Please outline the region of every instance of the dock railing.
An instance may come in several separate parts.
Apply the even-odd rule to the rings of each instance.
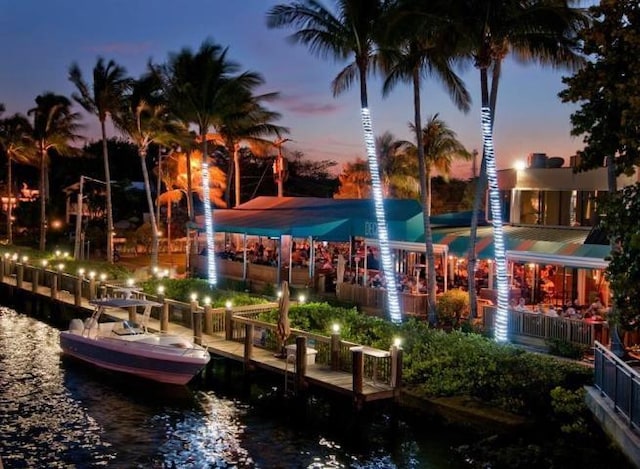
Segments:
[[[595,359],[594,366],[595,386],[610,402],[615,412],[622,416],[628,423],[629,427],[637,432],[640,428],[640,374],[599,342],[595,341]]]

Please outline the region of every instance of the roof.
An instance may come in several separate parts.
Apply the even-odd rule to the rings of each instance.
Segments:
[[[268,197],[262,196],[232,209],[217,209],[213,211],[214,222],[216,231],[234,232],[274,237],[282,235],[291,235],[297,237],[306,237],[310,236],[327,241],[345,241],[352,237],[377,237],[377,225],[373,200],[369,199],[335,199],[304,197]],[[416,240],[422,232],[422,207],[416,200],[402,199],[386,199],[384,203],[387,225],[390,238],[398,240]],[[200,216],[198,225],[203,226],[203,220]]]
[[[520,253],[526,252],[533,256],[539,253],[538,257],[551,256],[564,261],[569,265],[577,266],[578,259],[597,259],[604,260],[609,254],[610,249],[608,245],[584,244],[589,233],[589,229],[539,226],[508,226],[504,227],[506,250],[510,253],[509,258],[523,257]],[[436,244],[443,244],[449,246],[449,254],[459,257],[468,256],[470,233],[469,228],[456,228],[454,229],[434,229],[432,241]],[[476,246],[476,256],[481,259],[489,259],[494,257],[493,227],[478,227]]]

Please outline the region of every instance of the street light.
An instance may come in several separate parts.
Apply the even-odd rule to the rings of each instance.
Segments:
[[[74,250],[74,257],[76,260],[80,260],[80,244],[82,235],[81,224],[82,226],[83,208],[83,186],[85,180],[94,182],[106,185],[106,182],[89,177],[81,175],[79,185],[79,191],[77,200],[76,215],[75,237]],[[113,233],[109,233],[107,229],[107,242],[110,247],[109,251],[113,252]]]

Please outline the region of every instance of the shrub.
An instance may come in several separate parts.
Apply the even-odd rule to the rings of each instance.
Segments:
[[[162,284],[165,288],[165,297],[184,302],[189,302],[192,293],[197,293],[199,300],[207,296],[211,299],[211,305],[214,307],[224,307],[226,302],[230,300],[235,305],[248,305],[265,303],[269,301],[268,299],[256,296],[250,295],[244,292],[239,292],[220,289],[211,286],[205,280],[199,279],[151,279],[141,284],[141,287],[145,292],[156,295],[157,291],[157,287]]]
[[[554,338],[546,339],[546,344],[547,344],[549,353],[559,356],[578,360],[583,358],[588,349],[587,345],[573,343],[562,339]]]
[[[468,317],[470,309],[468,293],[460,289],[451,289],[439,296],[436,307],[438,322],[441,325],[458,327],[461,317]]]

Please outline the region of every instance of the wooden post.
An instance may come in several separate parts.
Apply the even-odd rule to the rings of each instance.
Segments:
[[[90,275],[89,284],[88,300],[94,300],[96,296],[96,284],[95,277],[94,275]]]
[[[340,367],[340,362],[339,364],[340,356],[340,335],[337,331],[331,334],[331,369],[334,371],[338,371]]]
[[[205,304],[204,309],[204,332],[209,335],[213,334],[213,315],[210,304]]]
[[[164,294],[159,294],[159,302],[162,303],[161,311],[160,316],[160,328],[162,332],[168,332],[169,316],[169,305],[166,300]]]
[[[32,291],[33,293],[37,293],[39,284],[39,269],[33,267],[32,272]]]
[[[202,312],[197,309],[192,312],[193,332],[194,338],[194,342],[198,345],[202,345],[203,318]]]
[[[224,323],[225,331],[225,339],[229,341],[233,339],[233,325],[232,323],[233,311],[230,305],[225,306],[225,319]]]
[[[4,256],[0,256],[0,282],[4,281],[5,273],[5,258]]]
[[[400,388],[401,384],[402,372],[402,364],[403,350],[399,346],[393,345],[390,350],[391,354],[391,379],[390,381],[391,387],[395,389]]]
[[[58,299],[58,276],[54,274],[51,278],[51,283],[50,294],[52,299]]]
[[[137,313],[137,308],[138,307],[132,306],[126,309],[128,309],[128,320],[133,323],[135,323],[137,318],[136,319]]]
[[[306,346],[306,336],[296,336],[296,389],[301,390],[306,389],[306,380],[305,380],[307,365],[307,361],[306,357],[307,353]]]
[[[58,269],[57,278],[57,285],[59,290],[62,290],[63,288],[63,273],[62,269]]]
[[[251,360],[252,358],[253,344],[254,324],[245,324],[244,354],[244,367],[246,372],[252,369]]]
[[[364,366],[364,356],[362,347],[351,347],[352,355],[352,369],[353,391],[356,398],[362,394],[363,388]]]
[[[79,277],[76,277],[74,293],[74,302],[75,306],[81,306],[82,302],[82,295],[83,277],[81,276],[77,276]]]
[[[24,265],[21,263],[16,263],[16,285],[18,289],[22,289],[23,284],[24,272]]]
[[[190,305],[190,314],[188,315],[187,322],[186,326],[192,329],[193,331],[194,327],[194,318],[195,314],[198,309],[198,302],[196,298],[195,300],[191,300]]]

